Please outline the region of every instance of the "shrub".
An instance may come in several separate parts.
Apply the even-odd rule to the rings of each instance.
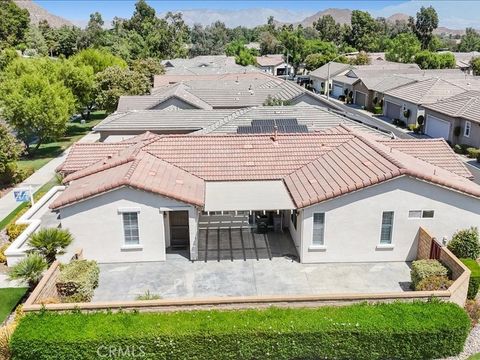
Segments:
[[[480,266],[475,259],[460,259],[469,269],[471,272],[469,284],[468,293],[467,295],[468,299],[475,299],[478,293],[480,286]]]
[[[150,292],[148,289],[145,293],[136,297],[136,300],[154,300],[163,298],[160,295],[151,293]]]
[[[478,152],[477,157],[476,159],[478,163],[480,163],[480,153],[479,154]]]
[[[447,248],[459,258],[468,258],[477,259],[480,254],[480,246],[478,229],[475,227],[471,227],[471,228],[458,231],[453,235],[452,240],[448,243]]]
[[[463,154],[463,148],[460,146],[462,145],[456,144],[453,149],[455,153],[459,154]]]
[[[71,243],[73,241],[73,237],[69,231],[65,229],[55,228],[44,228],[39,231],[32,234],[29,241],[29,245],[31,246],[33,251],[38,251],[42,255],[43,255],[49,264],[53,263],[55,260],[57,255],[64,253],[64,249],[68,247]]]
[[[413,288],[417,291],[417,287],[421,281],[429,277],[434,276],[448,276],[448,269],[437,260],[429,259],[421,260],[413,261],[412,266],[411,273],[411,277]]]
[[[8,237],[10,242],[12,242],[26,229],[27,225],[28,224],[18,224],[12,223],[8,225],[6,229],[6,233]]]
[[[154,313],[85,313],[75,312],[64,314],[46,312],[26,315],[11,338],[11,347],[16,359],[89,359],[98,358],[98,348],[118,348],[143,349],[145,359],[195,359],[199,360],[222,359],[349,359],[358,358],[367,359],[422,359],[441,358],[460,353],[470,329],[471,323],[465,311],[455,304],[433,301],[427,302],[376,304],[359,304],[348,306],[310,308],[272,308],[260,310],[224,311],[215,310]],[[124,359],[133,357],[123,355]]]
[[[480,153],[480,149],[479,149],[472,147],[468,147],[467,150],[467,155],[469,158],[476,159],[477,157]]]
[[[410,109],[406,109],[403,113],[404,117],[408,119],[409,118],[411,114]]]
[[[467,300],[465,305],[465,309],[467,313],[471,320],[473,326],[475,326],[480,318],[480,301],[478,300]]]
[[[456,126],[455,128],[454,126],[453,134],[455,137],[459,137],[461,133],[461,128],[460,126]]]
[[[10,245],[11,244],[7,243],[0,246],[0,263],[6,263],[7,259],[5,255],[5,252],[6,250]]]
[[[446,276],[430,276],[421,280],[417,285],[415,289],[415,290],[420,291],[428,291],[447,290],[453,282],[452,280],[448,279],[448,277]]]
[[[380,115],[383,114],[383,110],[381,106],[375,106],[373,109],[373,113],[376,114]]]
[[[10,279],[15,280],[20,280],[25,281],[31,289],[36,285],[41,278],[43,273],[47,268],[48,265],[45,260],[42,256],[36,253],[31,253],[21,260],[15,265],[9,269],[8,275]]]
[[[411,131],[415,131],[413,130],[418,126],[415,124],[408,124],[407,128]]]
[[[60,273],[56,285],[57,291],[63,302],[90,302],[93,296],[94,290],[98,285],[99,267],[95,261],[79,260],[74,260],[68,264],[60,266]]]
[[[470,146],[466,144],[456,144],[454,148],[455,152],[460,153],[458,154],[463,154],[463,155],[467,154],[467,149],[471,147]]]
[[[345,102],[346,101],[346,97],[344,95],[340,95],[338,98],[339,101]]]

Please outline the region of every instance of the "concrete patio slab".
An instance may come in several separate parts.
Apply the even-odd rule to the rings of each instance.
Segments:
[[[310,294],[398,292],[407,291],[410,279],[410,268],[407,262],[325,264],[301,264],[288,258],[276,257],[271,260],[266,259],[226,260],[205,262],[201,261],[191,262],[183,257],[175,254],[168,254],[166,262],[159,262],[100,264],[100,277],[99,286],[96,290],[93,301],[112,301],[133,300],[147,291],[165,298],[189,298],[229,296],[280,295],[306,295]]]

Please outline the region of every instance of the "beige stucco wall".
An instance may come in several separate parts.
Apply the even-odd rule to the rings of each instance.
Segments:
[[[384,114],[386,114],[386,103],[391,102],[397,104],[401,106],[401,110],[399,119],[405,121],[407,125],[410,124],[416,124],[417,117],[420,115],[424,115],[425,111],[418,106],[419,105],[404,100],[389,96],[390,95],[384,95]],[[410,110],[410,116],[408,119],[404,117],[403,112],[408,109]]]
[[[415,240],[419,227],[423,226],[440,238],[444,236],[450,238],[455,231],[472,226],[480,226],[480,200],[408,177],[402,177],[381,184],[303,209],[303,223],[301,229],[302,242],[301,247],[301,261],[306,263],[323,262],[364,262],[387,261],[409,261],[415,259],[417,248]],[[325,249],[311,249],[313,218],[314,212],[325,212]],[[394,211],[393,239],[391,248],[379,248],[382,211]],[[408,219],[408,210],[435,210],[434,219]]]
[[[75,239],[69,248],[70,253],[82,247],[84,258],[104,262],[164,261],[166,254],[165,249],[170,240],[166,236],[164,224],[166,216],[164,213],[170,209],[189,210],[190,242],[196,237],[197,210],[192,206],[150,193],[125,187],[89,199],[59,210],[62,227],[70,230]],[[123,220],[120,210],[130,209],[134,211],[139,211],[138,218],[139,226],[140,244],[138,248],[127,249],[124,245]]]

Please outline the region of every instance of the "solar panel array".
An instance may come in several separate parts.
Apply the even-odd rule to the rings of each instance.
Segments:
[[[256,120],[252,120],[250,126],[238,126],[237,131],[238,134],[257,134],[274,133],[276,129],[280,133],[307,133],[308,129],[306,125],[298,124],[297,119],[291,118],[284,119],[278,119]]]

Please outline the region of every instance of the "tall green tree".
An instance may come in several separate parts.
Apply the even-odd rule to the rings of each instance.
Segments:
[[[422,6],[419,11],[416,15],[416,19],[414,29],[415,33],[420,41],[423,49],[427,49],[433,36],[433,32],[438,26],[439,21],[437,12],[432,6],[426,7]]]
[[[374,51],[378,45],[376,41],[378,35],[377,33],[379,29],[376,21],[368,12],[364,11],[357,10],[353,10],[351,18],[351,25],[350,44],[355,48],[359,50],[370,51]]]
[[[458,46],[458,51],[463,52],[465,52],[480,51],[480,35],[475,29],[471,28],[466,28],[466,32],[464,36],[462,37],[460,42]]]
[[[291,63],[294,69],[294,75],[296,74],[300,65],[304,61],[305,47],[305,40],[302,35],[302,29],[298,28],[294,30],[291,30],[285,27],[280,34],[280,40],[282,45],[284,49],[284,54],[286,58],[288,55],[288,62]]]
[[[132,61],[129,67],[132,70],[144,75],[149,80],[151,88],[153,87],[154,77],[156,75],[160,75],[165,73],[165,68],[160,62],[160,60],[151,58],[145,59],[139,59]]]
[[[340,43],[342,35],[341,30],[341,25],[335,21],[331,15],[325,15],[318,19],[318,21],[313,24],[314,28],[317,30],[319,38],[324,41],[331,42],[338,44]]]
[[[108,112],[112,112],[116,110],[118,103],[119,97],[123,95],[143,95],[148,93],[150,89],[150,82],[144,75],[131,70],[113,66],[114,67],[109,67],[96,75],[96,103],[100,108],[104,109]]]
[[[3,185],[8,185],[16,182],[16,177],[18,173],[18,168],[16,162],[22,153],[24,149],[22,145],[11,133],[4,125],[0,125],[0,183]]]
[[[70,90],[59,81],[55,81],[40,73],[25,73],[18,76],[8,77],[0,86],[0,99],[1,113],[6,122],[15,129],[17,136],[25,145],[28,152],[32,154],[44,143],[48,140],[56,140],[64,134],[68,120],[74,112],[75,104],[75,99]]]
[[[19,58],[19,55],[15,49],[11,48],[7,48],[5,49],[0,51],[0,73],[11,63],[15,60]]]
[[[32,54],[44,56],[48,55],[48,46],[46,41],[39,28],[34,25],[30,25],[26,33],[25,38],[25,44],[28,51],[32,52]]]
[[[476,76],[480,76],[480,57],[475,57],[470,61],[471,67],[472,65],[473,74]]]
[[[416,36],[410,33],[403,33],[398,35],[392,40],[387,49],[385,56],[388,61],[398,62],[405,63],[410,63],[414,61],[415,56],[421,49],[421,45],[419,41]]]
[[[274,54],[278,53],[280,51],[281,47],[280,41],[270,32],[266,31],[262,31],[259,36],[260,48],[260,55]]]
[[[190,51],[190,56],[207,55],[219,55],[225,53],[225,48],[229,41],[228,31],[224,23],[217,20],[216,22],[204,28],[202,25],[198,24],[194,25],[190,33],[190,40],[192,44]]]
[[[127,63],[122,59],[113,55],[109,52],[105,50],[95,49],[85,49],[74,55],[71,59],[74,65],[79,66],[88,66],[92,67],[94,74],[98,73],[104,70],[109,67],[114,66],[122,68],[127,68]]]
[[[28,10],[19,8],[12,0],[2,0],[0,5],[0,49],[6,47],[19,45],[24,39],[24,37],[29,25],[30,19]]]

